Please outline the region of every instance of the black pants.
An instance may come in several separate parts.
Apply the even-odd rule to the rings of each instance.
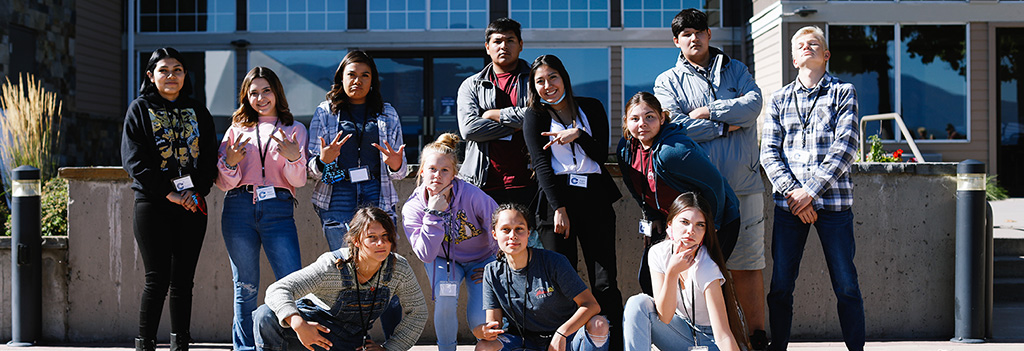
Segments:
[[[139,337],[155,340],[160,320],[164,301],[169,289],[170,293],[169,309],[172,333],[189,333],[191,316],[193,280],[207,226],[207,216],[197,212],[193,213],[164,199],[154,200],[135,199],[134,228],[136,241],[145,267],[145,284],[140,304]]]
[[[611,350],[621,349],[621,329],[617,327],[621,324],[623,308],[622,296],[617,283],[615,220],[616,216],[605,192],[598,189],[591,189],[568,187],[567,195],[569,201],[564,204],[569,220],[569,238],[565,239],[563,234],[554,234],[553,218],[554,208],[544,214],[538,229],[544,248],[564,255],[574,266],[577,262],[577,240],[581,248],[593,294],[601,307],[601,314],[607,317],[612,326],[612,333],[609,341]],[[543,202],[538,206],[549,206]],[[594,184],[599,182],[593,181],[589,184]]]

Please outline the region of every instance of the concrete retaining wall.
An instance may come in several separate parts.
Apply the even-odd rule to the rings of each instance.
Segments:
[[[898,164],[882,165],[860,164],[855,167],[855,231],[857,238],[857,265],[866,308],[868,339],[944,339],[951,336],[953,325],[953,277],[955,214],[955,164]],[[138,308],[144,274],[142,262],[134,241],[132,226],[133,195],[124,172],[117,168],[76,168],[62,170],[62,176],[69,180],[71,202],[69,206],[70,223],[66,261],[54,259],[50,289],[66,288],[67,294],[44,292],[45,302],[60,307],[45,308],[45,338],[51,340],[126,342],[137,334]],[[223,193],[215,189],[209,200],[211,217],[195,280],[192,337],[202,341],[230,341],[232,288],[231,273],[220,229],[220,217]],[[818,239],[811,231],[795,296],[794,339],[842,339],[832,291]],[[634,201],[627,196],[614,205],[617,214],[619,286],[625,297],[639,292],[635,278],[643,241],[635,233],[640,213]],[[328,250],[311,203],[300,200],[296,213],[304,265]],[[428,291],[426,277],[405,239],[399,240],[398,252],[411,260],[424,291]],[[261,268],[261,292],[274,276],[264,258]],[[10,273],[9,253],[0,248],[0,270],[5,277]],[[766,195],[767,233],[766,243],[770,243],[773,206]],[[399,194],[410,194],[415,184],[411,178],[398,183]],[[428,321],[420,343],[431,343],[434,339],[432,323]],[[9,320],[0,322],[0,340],[10,339]],[[160,334],[165,340],[170,331],[166,308]],[[312,187],[302,187],[296,196],[308,200]],[[9,309],[9,293],[5,293],[0,315]],[[765,276],[766,290],[771,268],[770,256]],[[463,332],[460,339],[471,340],[469,332]],[[9,290],[7,278],[1,288]]]

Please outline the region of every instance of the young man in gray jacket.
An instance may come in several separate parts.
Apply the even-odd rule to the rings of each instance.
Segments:
[[[764,293],[762,271],[765,267],[763,194],[765,190],[759,171],[759,155],[756,125],[762,106],[761,92],[744,64],[727,56],[718,48],[710,47],[711,32],[709,28],[706,14],[696,9],[685,9],[675,16],[672,23],[673,41],[681,53],[675,66],[656,77],[654,92],[664,108],[671,113],[672,121],[686,127],[687,134],[707,151],[711,160],[724,176],[739,198],[741,225],[736,245],[726,264],[734,279],[739,302],[744,312],[749,329],[754,333],[749,338],[755,350],[765,349],[767,342],[764,325]]]
[[[460,178],[482,189],[498,203],[515,202],[527,207],[537,192],[537,184],[531,177],[528,154],[522,132],[523,115],[527,107],[529,63],[518,58],[522,48],[520,23],[508,18],[501,18],[489,23],[485,33],[485,48],[491,61],[482,71],[464,80],[459,89],[457,101],[459,126],[462,136],[466,141],[466,156],[459,173]]]

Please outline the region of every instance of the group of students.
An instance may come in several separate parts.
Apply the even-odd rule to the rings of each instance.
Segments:
[[[568,71],[555,55],[542,55],[530,64],[518,58],[523,45],[519,23],[505,17],[490,23],[485,34],[489,65],[463,82],[458,95],[458,118],[467,156],[459,169],[459,135],[446,133],[422,149],[416,187],[400,210],[404,232],[430,282],[438,349],[455,350],[459,324],[457,305],[460,287],[468,290],[467,322],[478,341],[477,349],[646,350],[653,344],[664,350],[765,348],[763,305],[763,287],[748,284],[764,267],[763,231],[752,230],[763,221],[761,213],[747,213],[751,184],[737,197],[735,179],[761,176],[745,149],[756,125],[746,115],[760,110],[760,93],[745,67],[718,51],[709,56],[707,16],[690,8],[673,20],[674,41],[681,50],[680,64],[658,77],[655,93],[639,92],[625,106],[617,158],[624,182],[644,214],[639,230],[646,240],[639,282],[642,292],[624,303],[617,283],[615,217],[612,204],[622,196],[606,167],[609,121],[599,100],[574,95]],[[354,50],[342,59],[325,100],[316,107],[308,132],[291,114],[279,77],[267,67],[252,68],[242,81],[237,112],[218,147],[210,112],[190,97],[184,57],[172,48],[161,48],[151,55],[140,96],[126,114],[121,154],[135,191],[135,235],[146,269],[136,350],[153,350],[164,298],[170,290],[171,350],[188,350],[192,282],[207,223],[206,197],[214,184],[225,192],[221,224],[234,278],[233,349],[280,350],[302,346],[311,350],[406,350],[418,339],[427,318],[426,300],[408,261],[396,252],[399,195],[391,181],[408,176],[398,113],[381,97],[379,73],[370,55]],[[783,92],[773,97],[761,160],[776,189],[775,273],[768,299],[772,313],[773,349],[785,349],[792,310],[792,291],[800,256],[779,258],[801,250],[810,224],[821,227],[819,219],[850,208],[830,200],[834,192],[848,197],[848,154],[833,155],[837,143],[848,143],[857,105],[852,87],[823,73],[828,54],[821,31],[800,31],[794,38],[794,63],[800,70],[803,90],[787,86],[799,105]],[[314,178],[312,201],[330,249],[310,265],[302,268],[294,215],[295,191]],[[261,246],[278,280],[267,289],[265,304],[257,308]],[[863,347],[863,309],[861,301],[859,326],[842,321],[849,348]],[[829,259],[830,273],[847,274],[852,268],[852,226],[847,246],[825,251],[849,249],[849,262]],[[819,81],[838,85],[829,89],[804,79],[805,61],[816,65]],[[789,222],[791,243],[780,245],[780,213],[797,219]],[[583,251],[590,288],[576,272],[577,243]],[[386,339],[370,340],[368,330],[379,319]],[[685,99],[667,98],[669,91],[705,100],[687,106]],[[843,136],[832,143],[820,134],[835,131]],[[802,148],[808,140],[819,147],[815,156]],[[830,168],[836,177],[822,180],[819,168]],[[742,171],[729,173],[719,169],[736,162]]]

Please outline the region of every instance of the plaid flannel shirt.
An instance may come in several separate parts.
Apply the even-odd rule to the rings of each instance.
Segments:
[[[774,187],[773,197],[776,205],[788,210],[785,194],[802,187],[813,197],[813,205],[816,210],[842,211],[852,207],[852,184],[848,175],[858,147],[858,107],[855,87],[826,73],[817,85],[809,89],[805,88],[796,80],[773,94],[768,110],[769,115],[763,126],[761,150],[761,163]]]
[[[333,140],[338,130],[338,116],[330,112],[330,101],[323,101],[317,107],[310,123],[308,144],[307,149],[310,156],[307,165],[307,171],[314,180],[314,189],[311,200],[317,208],[328,209],[333,186],[322,182],[321,178],[322,174],[316,165],[320,152],[319,136],[328,141]],[[399,199],[392,180],[400,180],[408,175],[408,165],[403,151],[402,164],[398,171],[392,172],[382,158],[378,178],[381,184],[378,206],[389,214],[393,220],[396,219],[396,205]],[[385,103],[383,113],[376,115],[379,133],[378,145],[384,146],[386,142],[395,149],[404,144],[400,119],[396,111],[389,103]]]

